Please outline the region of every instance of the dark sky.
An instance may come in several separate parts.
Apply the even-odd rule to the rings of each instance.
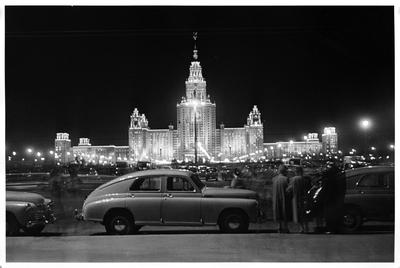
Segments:
[[[217,124],[224,122],[227,127],[239,127],[245,124],[247,115],[254,104],[258,105],[264,122],[264,142],[293,139],[298,140],[309,132],[321,133],[324,126],[335,126],[339,134],[340,148],[359,147],[362,133],[357,124],[360,117],[369,116],[374,122],[369,139],[374,145],[383,147],[394,140],[394,7],[81,7],[7,7],[6,11],[5,65],[6,69],[6,148],[19,150],[27,145],[48,149],[54,145],[55,132],[68,132],[75,146],[79,137],[89,137],[95,145],[127,145],[130,115],[135,107],[146,114],[151,128],[166,128],[171,121],[176,127],[176,104],[185,93],[185,80],[188,76],[193,47],[192,32],[198,31],[199,57],[211,99],[217,103]]]

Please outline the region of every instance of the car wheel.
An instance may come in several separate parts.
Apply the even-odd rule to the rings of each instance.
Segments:
[[[36,235],[40,234],[45,227],[45,225],[38,225],[40,226],[36,226],[28,228],[23,228],[24,232],[30,235]]]
[[[362,224],[362,217],[361,213],[358,209],[354,208],[346,208],[343,215],[343,231],[346,233],[350,233],[356,231]]]
[[[6,236],[10,236],[17,235],[19,232],[19,226],[18,222],[15,217],[14,215],[7,213],[6,216]]]
[[[109,216],[107,220],[105,225],[107,233],[114,235],[126,235],[132,233],[134,230],[134,225],[132,217],[126,213],[119,213],[117,214],[113,214]]]
[[[245,232],[248,230],[249,224],[247,217],[242,212],[238,211],[228,211],[221,215],[219,226],[221,231],[223,232],[230,233],[236,233]]]

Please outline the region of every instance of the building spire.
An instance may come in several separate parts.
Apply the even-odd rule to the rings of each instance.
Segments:
[[[198,57],[197,51],[198,52],[196,44],[197,36],[197,32],[193,32],[194,47],[193,54],[193,59],[197,61]]]

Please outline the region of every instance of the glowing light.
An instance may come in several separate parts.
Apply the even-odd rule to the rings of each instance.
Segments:
[[[396,147],[392,144],[391,143],[389,147],[392,149],[394,149]]]
[[[307,136],[303,136],[303,139],[306,140],[309,138]]]
[[[288,141],[291,143],[289,144],[293,144],[293,140]]]
[[[270,146],[270,149],[273,150],[273,146]]]
[[[373,150],[376,150],[376,148],[372,146],[371,149],[371,150],[375,151]]]
[[[41,152],[37,152],[37,156],[40,157],[41,156]]]
[[[15,156],[16,154],[15,150],[14,152],[13,150],[12,155]]]
[[[69,156],[71,153],[69,152],[65,153]]]
[[[34,151],[30,148],[26,148],[28,149],[26,150],[29,154],[33,152]]]
[[[50,150],[49,152],[52,156],[54,153],[54,151]]]
[[[366,119],[364,119],[360,121],[360,124],[361,128],[365,129],[365,130],[369,128],[370,128],[371,124],[370,120]]]
[[[44,161],[46,159],[42,157],[41,160]]]

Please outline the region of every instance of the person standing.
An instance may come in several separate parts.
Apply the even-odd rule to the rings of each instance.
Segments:
[[[288,186],[288,179],[287,175],[288,171],[286,166],[282,164],[278,169],[278,175],[272,178],[272,197],[273,213],[274,221],[279,223],[279,227],[278,232],[281,233],[288,233],[289,231],[287,223],[288,217],[287,212],[287,208],[288,204],[287,199],[286,190]]]
[[[286,191],[291,198],[292,215],[293,222],[299,225],[299,231],[302,233],[308,233],[308,224],[307,220],[305,216],[305,208],[304,204],[306,195],[310,187],[310,182],[307,178],[303,176],[303,167],[296,167],[296,172],[295,170],[296,175],[294,177],[290,178],[288,187]]]
[[[324,203],[324,216],[326,224],[326,228],[328,233],[335,233],[340,232],[342,226],[343,220],[343,213],[344,201],[346,190],[346,178],[344,172],[337,167],[335,163],[328,163],[327,169],[323,175],[326,192]]]

